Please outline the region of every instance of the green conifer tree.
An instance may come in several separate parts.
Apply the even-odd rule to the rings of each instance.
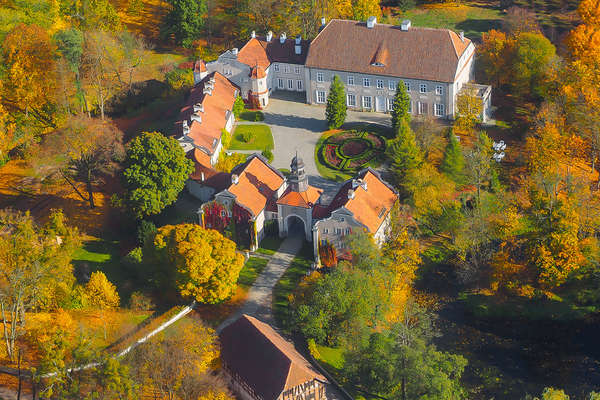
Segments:
[[[440,166],[440,170],[456,183],[460,183],[464,181],[464,169],[465,161],[460,143],[456,135],[449,129],[448,136],[448,143],[445,148],[443,160]]]
[[[336,74],[332,82],[327,100],[326,111],[326,117],[329,129],[339,128],[344,123],[347,113],[344,87],[340,79]]]
[[[410,108],[410,97],[403,82],[399,81],[397,85],[396,92],[393,102],[391,114],[392,118],[392,128],[396,131],[401,121],[405,120],[410,123],[410,116],[408,112]]]
[[[400,195],[406,198],[409,194],[405,187],[409,176],[410,172],[419,167],[423,161],[423,157],[421,151],[416,142],[414,133],[410,128],[409,122],[404,118],[399,124],[396,132],[396,138],[390,142],[388,149],[388,154],[391,164],[390,168],[395,185],[400,189]]]

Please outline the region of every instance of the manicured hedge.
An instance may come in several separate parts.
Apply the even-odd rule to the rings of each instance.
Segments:
[[[319,150],[324,162],[327,167],[341,171],[350,171],[357,170],[364,167],[375,158],[383,154],[385,150],[385,139],[377,134],[370,132],[363,132],[352,130],[340,132],[331,136],[324,141]],[[364,141],[365,149],[357,154],[349,155],[344,153],[343,148],[350,143],[359,140]]]

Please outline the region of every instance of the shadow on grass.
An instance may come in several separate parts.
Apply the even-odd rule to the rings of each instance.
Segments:
[[[467,20],[460,22],[456,25],[457,29],[461,30],[465,32],[465,36],[471,39],[481,40],[482,32],[486,32],[492,29],[497,29],[497,30],[502,28],[502,21],[498,19],[467,19]]]

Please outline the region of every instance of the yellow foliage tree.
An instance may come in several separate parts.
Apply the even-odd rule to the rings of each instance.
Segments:
[[[199,302],[212,304],[221,302],[232,295],[236,287],[236,283],[244,263],[243,255],[237,253],[235,243],[221,235],[218,231],[204,228],[195,224],[182,224],[180,225],[169,225],[162,227],[158,230],[153,243],[146,250],[150,260],[171,269],[168,273],[174,277],[175,285],[182,297],[194,299]]]
[[[115,285],[110,282],[106,277],[104,273],[100,271],[92,272],[90,279],[85,287],[85,296],[88,304],[93,307],[102,310],[118,308],[120,302],[120,298],[117,292]]]

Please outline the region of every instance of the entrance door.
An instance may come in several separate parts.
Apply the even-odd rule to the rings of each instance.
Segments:
[[[376,99],[376,109],[374,109],[378,112],[384,112],[385,110],[385,98],[383,97],[377,96]]]

